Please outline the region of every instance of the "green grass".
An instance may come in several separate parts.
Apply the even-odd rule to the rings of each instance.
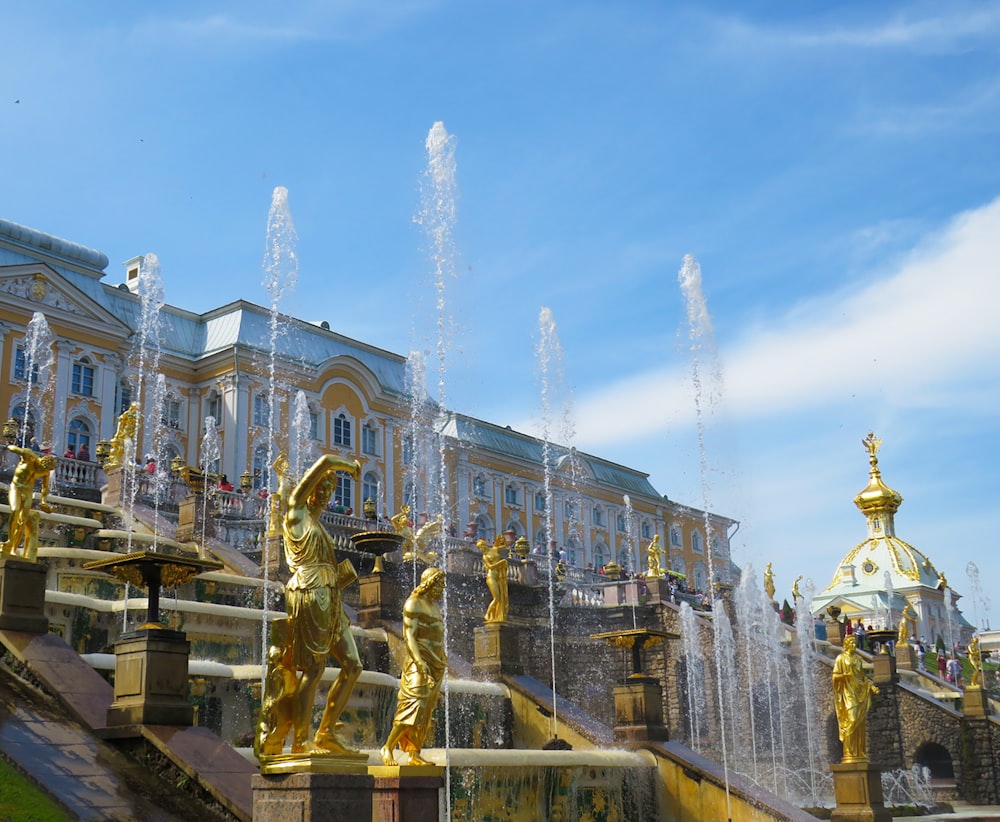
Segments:
[[[7,822],[67,822],[72,819],[58,804],[26,778],[19,771],[4,760],[0,759],[0,820]]]

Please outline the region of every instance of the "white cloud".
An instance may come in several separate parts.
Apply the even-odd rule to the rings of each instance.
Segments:
[[[964,404],[967,390],[981,393],[984,381],[996,376],[1000,354],[1000,327],[995,299],[1000,295],[996,262],[1000,248],[1000,204],[1000,200],[956,217],[944,231],[915,249],[891,275],[801,303],[766,327],[749,330],[740,344],[721,353],[725,366],[724,402],[727,415],[733,419],[780,418],[832,403],[868,401],[900,406]],[[599,448],[611,443],[639,440],[694,421],[690,371],[686,365],[638,373],[580,398],[577,408],[579,442],[586,448]],[[627,409],[627,425],[608,425],[609,420],[622,418],[622,409]]]

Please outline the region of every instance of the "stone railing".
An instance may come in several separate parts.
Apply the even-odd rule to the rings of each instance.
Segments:
[[[51,479],[52,486],[57,489],[79,487],[98,489],[107,480],[98,462],[93,462],[61,457],[56,457],[56,466]]]

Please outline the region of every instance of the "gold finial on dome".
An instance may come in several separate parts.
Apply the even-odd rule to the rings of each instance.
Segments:
[[[870,468],[869,485],[855,497],[854,502],[861,511],[866,514],[880,512],[891,514],[897,510],[903,499],[899,493],[885,485],[880,476],[877,453],[882,441],[876,437],[872,431],[861,441],[869,455]]]

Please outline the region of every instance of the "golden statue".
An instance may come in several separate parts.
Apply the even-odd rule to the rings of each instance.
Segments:
[[[269,536],[277,536],[280,532],[283,510],[288,495],[291,482],[290,477],[290,464],[286,454],[280,452],[273,465],[278,481],[278,489],[268,498],[269,510]]]
[[[448,660],[444,648],[444,626],[438,603],[443,594],[445,585],[445,572],[437,568],[427,568],[423,572],[419,583],[405,602],[403,609],[403,631],[407,657],[401,677],[396,710],[391,730],[379,753],[385,765],[395,765],[394,751],[397,746],[410,755],[409,765],[430,765],[420,754],[430,727]]]
[[[320,522],[320,516],[328,504],[338,485],[337,471],[343,471],[360,481],[361,463],[328,454],[319,458],[287,496],[283,527],[285,557],[291,576],[285,587],[289,627],[291,666],[302,673],[296,689],[293,715],[294,735],[291,753],[353,753],[338,737],[335,726],[362,671],[360,659],[341,600],[340,590],[356,580],[357,574],[349,560],[337,563],[333,539]],[[340,673],[330,688],[320,725],[312,742],[308,740],[316,691],[330,655],[340,665]]]
[[[434,564],[438,558],[437,552],[428,550],[428,545],[433,538],[441,534],[443,527],[443,519],[440,514],[434,519],[429,521],[414,532],[410,523],[410,507],[404,504],[399,513],[389,519],[396,532],[404,538],[401,547],[403,552],[402,559],[407,562],[419,560],[428,566]]]
[[[111,441],[111,448],[109,457],[104,466],[105,470],[113,468],[119,468],[124,465],[126,456],[125,452],[126,442],[130,441],[134,443],[137,441],[139,406],[137,402],[133,402],[119,417],[116,432]]]
[[[656,534],[647,548],[647,578],[662,578],[664,574],[660,566],[660,556],[666,556],[666,552],[660,547],[659,534]]]
[[[14,471],[8,491],[10,514],[8,525],[8,539],[0,545],[1,553],[15,555],[18,545],[22,546],[21,554],[25,560],[36,561],[41,512],[49,513],[53,510],[48,501],[50,475],[57,462],[55,456],[38,454],[29,448],[7,445],[8,450],[20,456],[20,460]],[[39,478],[41,482],[39,510],[32,510],[34,486]]]
[[[877,464],[877,453],[882,441],[876,438],[874,432],[869,432],[867,436],[861,441],[863,445],[869,453],[870,461],[873,465]]]
[[[270,647],[268,653],[265,679],[258,728],[254,738],[254,751],[257,757],[282,754],[285,739],[294,725],[295,699],[299,681],[291,661],[291,647],[286,638]],[[284,633],[287,634],[287,620],[275,620],[272,624],[272,631],[278,630],[278,623],[283,623]]]
[[[974,636],[970,644],[967,649],[967,655],[972,668],[972,676],[968,687],[973,688],[981,688],[982,684],[982,657],[979,636]]]
[[[771,562],[768,562],[765,569],[764,576],[764,590],[768,597],[773,602],[774,600],[774,595],[776,590],[774,580],[774,575]]]
[[[799,582],[803,579],[803,575],[799,575],[793,583],[792,592],[793,602],[797,602],[798,600],[803,598],[799,586]]]
[[[502,534],[497,536],[492,546],[485,540],[480,538],[477,542],[477,546],[481,552],[486,575],[487,586],[492,596],[492,600],[485,613],[484,619],[487,624],[494,623],[506,623],[509,613],[509,606],[507,576],[508,562],[502,551],[506,551],[507,545],[506,538]]]
[[[909,600],[906,599],[898,627],[897,640],[897,644],[909,644],[912,636],[910,627],[911,621],[915,625],[917,617],[916,611],[913,608]]]
[[[871,697],[880,691],[864,674],[861,657],[856,650],[857,639],[853,634],[844,638],[843,650],[836,658],[832,676],[835,706],[839,729],[839,737],[843,745],[843,763],[867,761],[867,742],[866,737],[867,715],[871,705]]]

